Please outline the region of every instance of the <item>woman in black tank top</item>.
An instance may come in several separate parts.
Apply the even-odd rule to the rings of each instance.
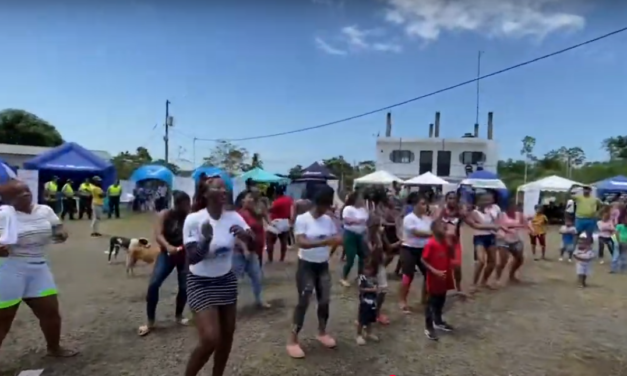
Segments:
[[[148,335],[154,327],[160,287],[175,268],[177,270],[178,284],[175,313],[176,321],[180,324],[187,324],[188,320],[183,317],[183,311],[187,301],[186,282],[187,265],[183,247],[183,227],[186,216],[190,212],[191,202],[190,198],[186,193],[179,191],[174,191],[173,195],[174,205],[172,209],[163,210],[159,213],[155,230],[155,237],[161,251],[155,262],[152,276],[149,283],[146,300],[147,324],[140,327],[138,332],[140,336]]]

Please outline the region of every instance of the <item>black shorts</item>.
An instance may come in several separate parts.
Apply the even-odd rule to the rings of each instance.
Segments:
[[[377,316],[377,310],[376,303],[368,303],[361,301],[359,307],[359,315],[358,319],[360,326],[367,326],[376,322]]]
[[[403,245],[400,252],[400,259],[402,270],[402,274],[413,277],[415,273],[417,267],[425,278],[426,276],[426,269],[421,259],[422,259],[423,248],[410,247]]]

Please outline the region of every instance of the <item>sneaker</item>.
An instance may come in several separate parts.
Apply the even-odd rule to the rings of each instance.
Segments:
[[[568,261],[570,263],[572,263],[572,259],[569,258]]]
[[[377,335],[370,333],[368,333],[367,336],[368,339],[375,342],[379,342],[379,337]]]
[[[564,260],[561,256],[559,259],[560,262],[564,261]]]
[[[366,343],[366,342],[365,338],[361,335],[358,335],[356,339],[356,343],[359,345],[365,345]]]
[[[426,337],[430,340],[436,341],[440,339],[438,337],[434,330],[425,329],[425,331],[424,332]]]
[[[600,260],[599,264],[602,264],[600,265],[604,264],[604,260]]]
[[[454,331],[454,328],[448,324],[444,322],[440,324],[434,324],[434,328],[438,330],[446,332],[450,332]]]
[[[348,280],[342,279],[341,278],[340,283],[343,287],[351,287],[350,282],[346,281]]]

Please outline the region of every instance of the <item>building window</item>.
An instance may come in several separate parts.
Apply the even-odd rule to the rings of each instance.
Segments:
[[[409,150],[393,150],[390,154],[390,160],[394,163],[410,163],[414,161],[415,160],[415,156],[413,152]]]
[[[433,151],[420,151],[419,170],[419,174],[421,174],[432,171],[433,163]]]
[[[447,151],[439,150],[437,153],[437,165],[436,167],[437,175],[442,177],[446,177],[450,176],[451,166],[451,161],[452,155],[451,151]]]
[[[465,151],[460,154],[460,163],[461,163],[465,165],[475,165],[479,164],[484,163],[486,159],[486,155],[482,152],[474,151]]]

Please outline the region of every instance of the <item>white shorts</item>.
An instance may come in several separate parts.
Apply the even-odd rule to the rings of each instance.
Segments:
[[[19,304],[23,299],[44,297],[55,295],[58,293],[54,279],[46,261],[32,262],[15,258],[0,258],[0,309],[8,308]]]

